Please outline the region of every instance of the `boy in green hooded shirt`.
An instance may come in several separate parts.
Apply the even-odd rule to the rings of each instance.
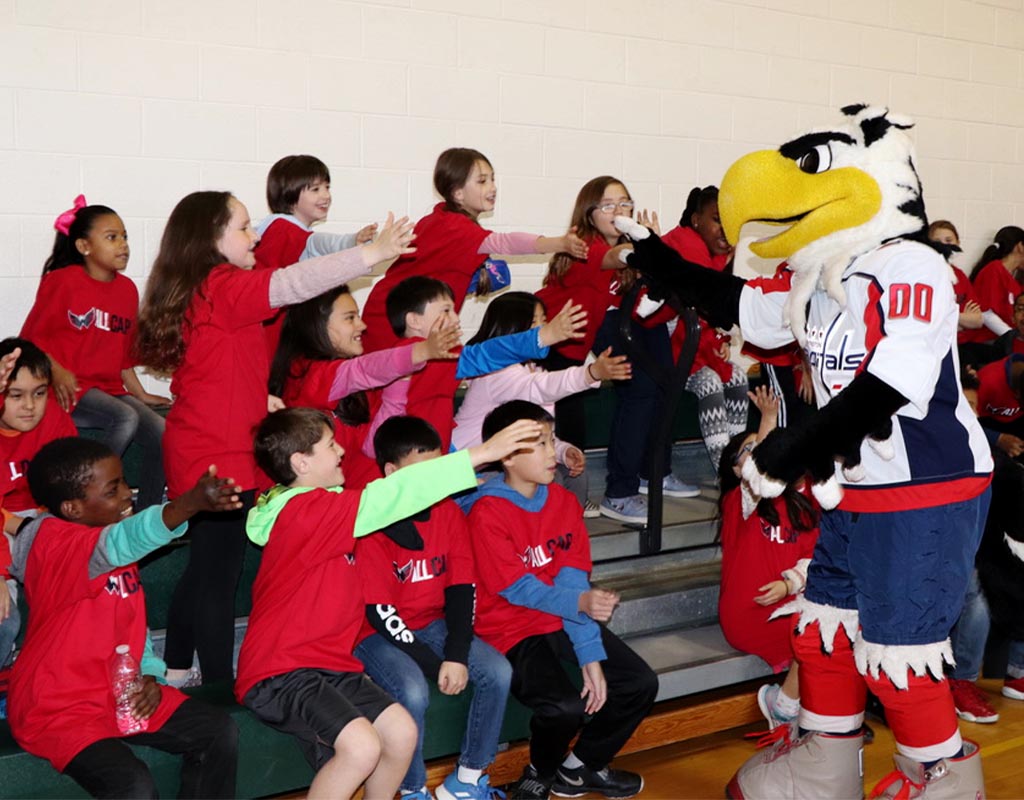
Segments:
[[[416,742],[416,725],[405,710],[364,676],[362,664],[351,654],[364,616],[364,599],[354,568],[355,540],[429,507],[450,494],[476,487],[475,468],[507,456],[539,437],[541,427],[533,421],[518,421],[479,446],[406,468],[359,491],[342,491],[342,449],[334,439],[331,419],[321,411],[294,407],[268,415],[255,434],[256,463],[279,484],[262,496],[247,518],[247,534],[265,549],[253,590],[253,607],[239,659],[235,696],[267,724],[297,737],[317,775],[309,789],[309,797],[349,798],[365,781],[367,797],[392,797],[406,771]]]

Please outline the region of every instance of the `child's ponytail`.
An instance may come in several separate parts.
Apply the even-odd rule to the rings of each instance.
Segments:
[[[88,205],[83,195],[77,195],[72,208],[59,215],[54,222],[55,237],[52,252],[45,262],[42,273],[43,275],[70,265],[83,263],[83,255],[77,250],[76,243],[79,239],[87,238],[95,222],[99,217],[107,215],[116,215],[115,210],[103,205]]]
[[[1005,226],[997,232],[992,243],[987,247],[972,269],[970,279],[974,281],[979,271],[993,260],[1005,258],[1019,243],[1024,242],[1024,229],[1017,226]]]
[[[684,210],[681,215],[679,222],[680,227],[693,228],[693,223],[692,218],[694,214],[699,213],[708,205],[712,202],[717,202],[718,198],[718,188],[713,185],[702,187],[695,187],[689,192]]]

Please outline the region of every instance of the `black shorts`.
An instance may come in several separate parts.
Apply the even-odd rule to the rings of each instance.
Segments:
[[[244,696],[244,704],[262,721],[271,727],[296,737],[308,762],[316,771],[334,755],[333,745],[339,734],[352,720],[362,717],[372,722],[395,700],[375,684],[363,673],[341,672],[304,668],[269,678],[258,683]]]

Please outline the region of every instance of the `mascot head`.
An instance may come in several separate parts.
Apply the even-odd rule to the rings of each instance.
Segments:
[[[719,210],[726,238],[736,244],[743,223],[754,221],[786,227],[780,233],[752,244],[750,249],[761,258],[786,259],[796,275],[787,313],[795,335],[803,340],[804,305],[819,283],[841,304],[846,304],[840,278],[851,260],[893,238],[922,236],[927,227],[920,181],[915,168],[913,145],[903,131],[913,126],[909,120],[890,114],[885,108],[854,105],[842,108],[846,123],[832,128],[814,130],[783,144],[778,150],[752,152],[731,166],[723,179],[719,195]]]

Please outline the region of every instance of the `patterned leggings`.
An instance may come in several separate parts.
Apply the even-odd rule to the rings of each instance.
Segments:
[[[725,384],[714,370],[706,366],[693,373],[688,379],[685,388],[696,395],[698,400],[699,424],[710,459],[717,474],[722,452],[730,439],[746,429],[748,406],[748,383],[746,374],[739,365],[733,363],[732,376]]]

